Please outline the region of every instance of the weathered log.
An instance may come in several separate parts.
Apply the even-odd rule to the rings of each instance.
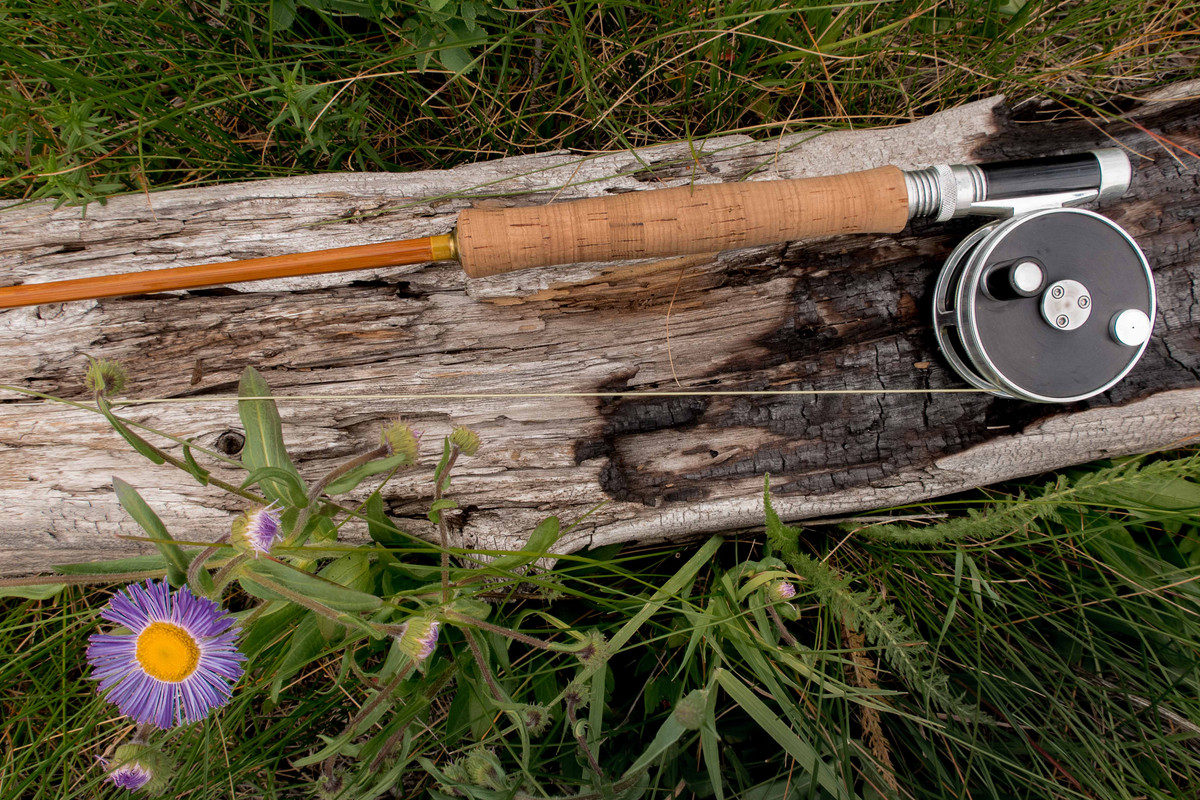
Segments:
[[[248,284],[229,288],[18,309],[0,313],[1,381],[67,399],[88,400],[81,383],[87,355],[118,360],[130,369],[129,399],[173,398],[182,402],[124,406],[122,415],[214,450],[237,453],[239,422],[231,396],[244,366],[257,366],[280,397],[285,436],[304,476],[312,478],[378,442],[380,423],[401,415],[435,442],[455,424],[474,426],[486,443],[477,457],[460,462],[454,490],[462,509],[454,521],[467,546],[517,547],[538,519],[552,512],[570,520],[607,501],[562,543],[564,551],[611,542],[669,539],[760,524],[763,474],[770,472],[780,514],[795,520],[917,500],[1100,457],[1170,446],[1200,433],[1200,310],[1198,306],[1200,184],[1194,154],[1200,147],[1200,102],[1147,101],[1106,126],[1032,107],[1015,115],[996,98],[891,129],[796,135],[759,143],[740,136],[584,158],[566,153],[504,159],[441,172],[325,175],[123,197],[84,209],[15,204],[0,213],[0,281],[20,283],[268,255],[444,233],[468,203],[543,203],[663,185],[828,174],[888,164],[904,167],[1033,156],[1122,144],[1135,156],[1134,188],[1125,200],[1102,210],[1136,237],[1155,271],[1161,301],[1153,344],[1128,378],[1103,396],[1069,406],[1046,406],[938,390],[964,387],[939,355],[930,325],[931,286],[948,251],[978,222],[918,223],[896,236],[857,236],[634,264],[587,264],[468,281],[454,264],[441,264]],[[137,486],[179,539],[210,541],[226,531],[241,501],[136,456],[96,413],[4,393],[0,412],[0,573],[40,571],[55,563],[129,554],[149,547],[114,536],[140,533],[111,493],[113,474]],[[629,392],[682,389],[863,391],[816,396],[373,399],[365,395]],[[429,469],[401,473],[384,493],[389,510],[410,530],[428,536]],[[200,463],[233,480],[239,476],[200,454]]]

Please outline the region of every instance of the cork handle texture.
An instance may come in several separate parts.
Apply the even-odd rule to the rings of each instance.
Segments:
[[[900,232],[908,221],[908,198],[902,171],[892,166],[843,175],[791,180],[718,184],[645,191],[531,207],[500,209],[467,209],[460,213],[457,236],[460,261],[468,276],[481,277],[528,268],[591,261],[607,261],[712,252],[832,234]]]

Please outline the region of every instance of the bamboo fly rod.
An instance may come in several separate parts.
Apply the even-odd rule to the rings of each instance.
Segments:
[[[1121,196],[1130,181],[1130,163],[1122,151],[1112,149],[1050,158],[979,165],[941,165],[911,172],[890,166],[835,176],[704,185],[638,192],[524,208],[463,210],[453,233],[432,237],[262,258],[14,286],[0,287],[0,308],[189,289],[247,281],[396,266],[442,260],[458,260],[468,275],[477,278],[528,268],[591,261],[609,261],[703,253],[784,242],[822,235],[860,233],[899,233],[912,217],[948,218],[978,213],[1004,216],[1018,212],[1023,198],[1051,196],[1070,201]]]

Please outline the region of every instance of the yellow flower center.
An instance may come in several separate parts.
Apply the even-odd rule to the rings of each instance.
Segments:
[[[155,622],[145,628],[138,636],[136,644],[136,659],[147,675],[164,682],[178,683],[190,676],[196,669],[200,656],[200,648],[194,638],[180,626],[171,623]]]

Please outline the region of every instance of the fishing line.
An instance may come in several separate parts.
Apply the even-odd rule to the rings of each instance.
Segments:
[[[986,390],[975,388],[946,388],[932,389],[902,388],[898,389],[836,389],[748,390],[612,391],[516,392],[494,393],[479,392],[372,394],[289,395],[259,396],[213,395],[114,400],[109,400],[110,406],[165,405],[179,405],[263,400],[316,402],[325,401],[411,401],[434,400],[625,399],[645,399],[707,397],[799,397],[940,394],[989,394]],[[39,398],[44,403],[61,404],[92,408],[84,403],[49,396],[39,392],[9,385],[0,385],[0,389],[29,397]]]
[[[126,406],[148,404],[177,404],[260,400],[316,402],[323,401],[378,401],[548,399],[643,399],[701,397],[764,397],[862,395],[950,394],[988,394],[986,390],[971,388],[952,388],[948,389],[881,389],[741,390],[564,392],[449,393],[357,394],[249,396],[220,395],[170,398],[155,398],[110,401],[111,406]]]

